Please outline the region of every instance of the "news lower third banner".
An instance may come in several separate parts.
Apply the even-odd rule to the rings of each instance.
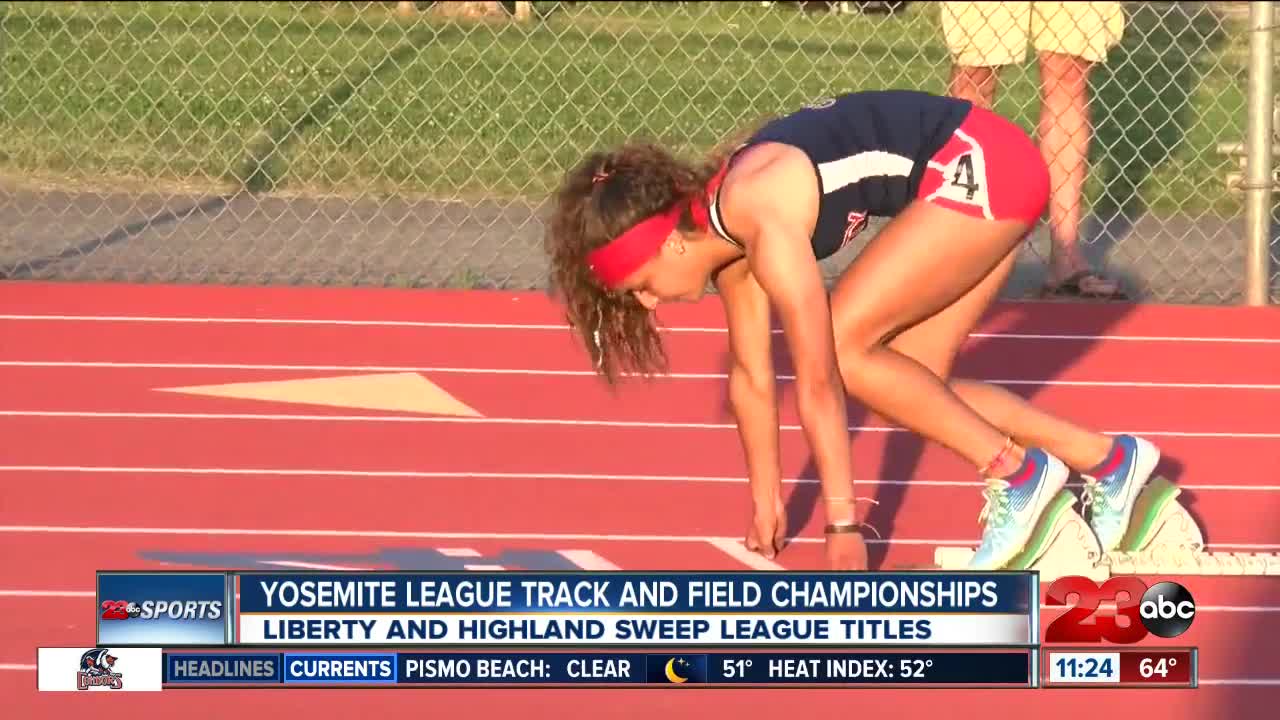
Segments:
[[[783,687],[1118,688],[1196,688],[1199,684],[1197,647],[1063,647],[1037,648],[908,648],[775,650],[728,649],[598,650],[354,650],[95,648],[38,648],[38,690],[43,691],[120,692],[180,689],[319,687],[339,688],[544,687]]]
[[[164,688],[195,687],[375,687],[379,686],[462,687],[585,686],[595,687],[682,686],[722,687],[726,686],[987,687],[1036,687],[1035,652],[1028,649],[976,649],[772,652],[661,653],[545,651],[503,652],[264,652],[164,652]]]
[[[1037,575],[1033,573],[790,573],[468,572],[99,573],[98,644],[170,647],[224,645],[271,647],[312,646],[559,647],[978,646],[1035,645],[1039,640]]]

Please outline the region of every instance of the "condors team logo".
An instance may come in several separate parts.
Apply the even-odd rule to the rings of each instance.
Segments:
[[[84,690],[93,687],[108,687],[114,689],[119,689],[123,688],[122,674],[116,671],[114,666],[118,658],[110,653],[107,649],[98,648],[86,652],[82,655],[77,676],[77,689]]]

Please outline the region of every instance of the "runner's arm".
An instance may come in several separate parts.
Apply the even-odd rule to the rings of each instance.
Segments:
[[[726,311],[732,360],[729,370],[729,397],[745,456],[753,505],[756,510],[771,512],[781,497],[781,466],[779,444],[779,425],[775,373],[771,353],[770,300],[750,272],[747,261],[739,261],[716,274],[715,283]]]
[[[792,149],[771,152],[773,157],[745,173],[722,190],[722,206],[728,223],[746,246],[751,271],[780,317],[795,368],[797,401],[801,422],[820,474],[825,499],[846,498],[844,502],[828,502],[825,507],[829,522],[853,521],[851,450],[844,384],[839,372],[829,300],[822,274],[807,236],[817,212],[817,187],[810,162]]]

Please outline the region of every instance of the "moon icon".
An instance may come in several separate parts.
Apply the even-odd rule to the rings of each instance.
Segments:
[[[686,682],[688,678],[679,676],[674,669],[675,657],[668,660],[665,666],[665,675],[670,682],[679,684]]]

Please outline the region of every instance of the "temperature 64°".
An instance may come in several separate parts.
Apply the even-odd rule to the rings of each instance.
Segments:
[[[926,673],[926,669],[932,667],[933,663],[933,659],[919,659],[909,658],[900,660],[900,677],[905,678],[917,678],[921,679],[925,678]]]
[[[727,659],[723,661],[723,673],[725,678],[742,678],[747,676],[747,669],[751,667],[754,662],[750,659]]]
[[[1177,658],[1162,658],[1153,660],[1151,657],[1144,657],[1139,664],[1139,671],[1142,678],[1149,678],[1156,674],[1162,677],[1167,677],[1170,668],[1175,667],[1178,663]]]

